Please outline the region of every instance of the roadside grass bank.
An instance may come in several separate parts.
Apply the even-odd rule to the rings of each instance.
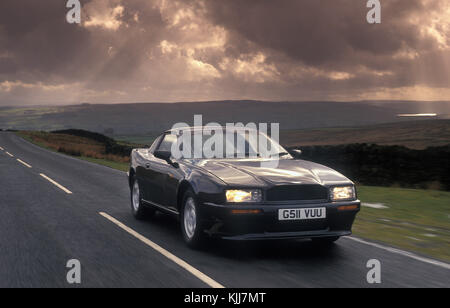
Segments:
[[[129,165],[129,156],[128,152],[134,147],[138,147],[141,145],[120,142],[118,143],[111,139],[106,141],[101,140],[101,138],[96,138],[97,140],[91,138],[78,136],[71,134],[43,132],[39,131],[20,131],[15,134],[34,144],[55,152],[61,153],[81,159],[123,171],[128,171]]]
[[[105,166],[111,168],[126,172],[128,172],[130,167],[129,163],[125,163],[112,161],[104,159],[100,159],[89,157],[78,157],[81,159],[87,161]]]
[[[386,187],[358,186],[358,196],[363,205],[354,225],[353,230],[355,236],[387,244],[391,246],[433,257],[450,263],[450,192],[432,190],[410,189]]]

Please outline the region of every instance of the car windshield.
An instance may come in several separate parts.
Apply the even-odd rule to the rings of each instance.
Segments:
[[[213,130],[207,130],[181,131],[177,136],[177,142],[172,149],[172,154],[177,151],[174,156],[180,158],[215,158],[219,159],[230,158],[255,158],[259,157],[266,158],[288,155],[287,151],[283,147],[263,133],[253,130],[247,130],[243,129],[235,130]]]

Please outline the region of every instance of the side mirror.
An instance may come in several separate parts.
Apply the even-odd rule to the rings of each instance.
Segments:
[[[299,149],[296,149],[292,150],[292,152],[293,153],[295,157],[297,157],[301,155],[302,155],[302,151]]]
[[[158,151],[158,150],[154,152],[154,156],[157,158],[164,160],[169,164],[173,166],[174,168],[178,168],[179,166],[180,165],[176,162],[173,162],[171,159],[171,152],[169,151]]]
[[[169,151],[158,151],[158,150],[154,152],[154,155],[155,157],[166,161],[170,161],[171,156],[171,152]]]

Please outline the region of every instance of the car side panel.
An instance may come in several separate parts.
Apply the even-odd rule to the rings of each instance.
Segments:
[[[131,160],[130,171],[134,171],[133,173],[135,178],[137,179],[140,185],[140,189],[145,199],[147,192],[146,193],[145,172],[145,164],[147,160],[146,156],[147,154],[145,149],[134,149],[131,154]],[[130,176],[132,176],[132,173],[130,173]]]
[[[164,189],[165,183],[167,179],[167,173],[168,165],[166,162],[156,158],[152,154],[152,158],[146,163],[144,175],[145,179],[145,189],[147,193],[146,200],[152,202],[162,205],[164,204]]]
[[[147,149],[137,149],[132,152],[131,164],[131,168],[135,171],[136,177],[140,184],[142,193],[145,200],[153,202],[158,202],[157,200],[161,201],[163,197],[163,188],[161,171],[160,160],[155,158]]]
[[[174,166],[168,166],[164,186],[163,188],[164,192],[164,201],[163,205],[173,210],[177,210],[178,206],[177,205],[178,198],[177,197],[178,188],[184,177],[183,171],[179,168],[175,168]]]
[[[225,202],[225,197],[224,190],[226,186],[221,180],[209,173],[201,169],[198,168],[194,168],[187,173],[186,179],[189,183],[197,197],[199,202],[203,202],[205,201],[221,203]]]

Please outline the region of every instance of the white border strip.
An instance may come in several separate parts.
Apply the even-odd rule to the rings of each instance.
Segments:
[[[384,250],[392,253],[397,254],[417,260],[426,263],[441,267],[446,269],[450,269],[450,264],[443,262],[423,257],[413,254],[413,253],[394,248],[374,243],[363,240],[352,236],[353,237],[345,237],[343,238],[351,240],[364,244]]]
[[[213,288],[224,288],[224,286],[215,281],[206,275],[179,258],[150,240],[128,227],[109,215],[103,212],[99,212],[99,214],[110,221],[118,226],[125,231],[138,239],[158,252],[178,265],[195,276],[206,284]]]
[[[0,150],[3,151],[4,151],[4,148],[2,147],[0,147]]]
[[[20,159],[17,159],[18,162],[29,168],[31,168],[33,167]]]
[[[40,176],[44,178],[62,190],[68,194],[72,194],[72,192],[66,188],[55,181],[48,177],[44,174],[41,173]]]
[[[7,155],[11,157],[14,157],[14,155],[10,154],[12,153],[6,152]]]

